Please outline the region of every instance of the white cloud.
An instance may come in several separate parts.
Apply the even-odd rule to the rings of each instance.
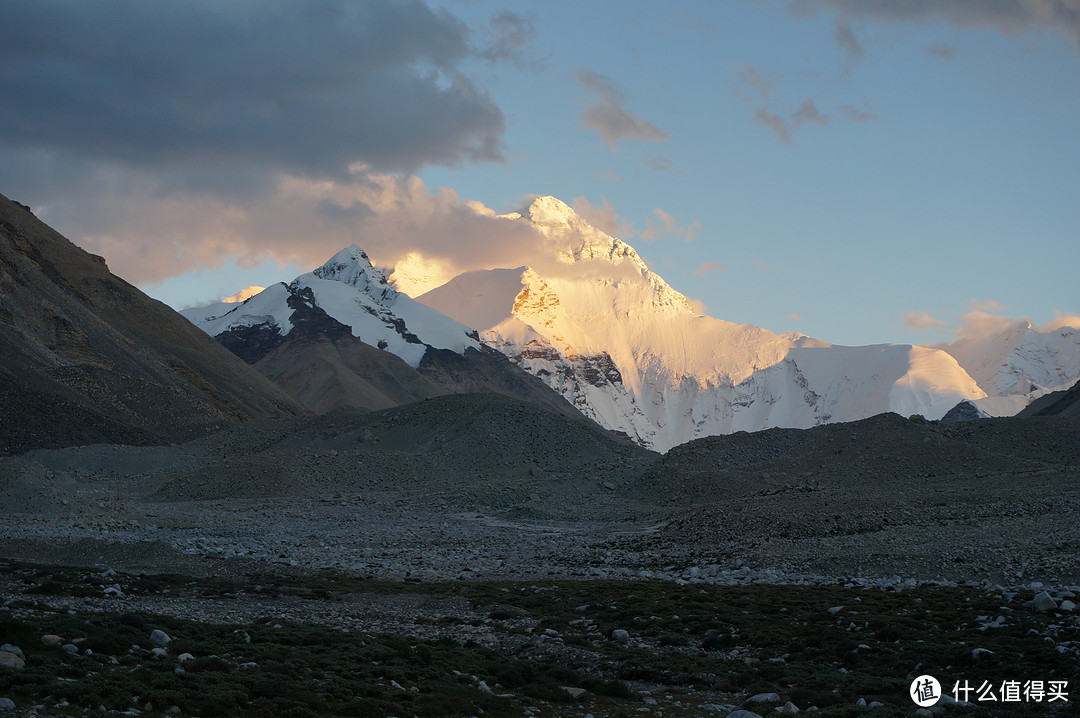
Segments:
[[[967,305],[970,310],[981,312],[998,312],[1005,311],[1008,307],[993,299],[985,299],[983,300],[971,300]]]
[[[463,271],[484,266],[516,266],[539,249],[539,235],[529,224],[496,218],[493,211],[477,202],[462,201],[452,189],[430,190],[419,178],[381,174],[359,166],[343,180],[317,180],[289,174],[279,174],[269,191],[240,203],[180,193],[162,194],[156,183],[134,186],[141,177],[123,177],[123,193],[106,183],[98,193],[85,193],[42,216],[82,247],[105,257],[114,273],[136,284],[152,283],[197,268],[219,268],[230,258],[247,267],[269,259],[285,264],[315,267],[341,248],[355,242],[366,249],[375,261],[388,267],[411,252],[419,252],[433,261],[443,261]]]
[[[654,240],[664,238],[672,238],[683,241],[693,241],[696,233],[702,226],[700,220],[694,220],[688,226],[684,226],[677,222],[673,216],[659,208],[654,208],[653,214],[658,222],[651,219],[647,220],[645,230],[641,232],[640,237],[645,240]]]
[[[704,276],[717,271],[723,271],[727,268],[723,265],[713,261],[705,261],[698,268],[694,270],[694,274],[701,276]]]
[[[575,197],[572,202],[573,209],[595,227],[612,236],[627,240],[637,235],[637,230],[632,223],[618,215],[613,207],[606,197],[602,197],[600,206],[593,205],[585,197]]]
[[[937,331],[951,326],[946,322],[936,318],[925,312],[911,311],[904,315],[903,320],[904,325],[908,328],[917,331]]]
[[[963,314],[960,318],[961,325],[956,331],[959,338],[975,339],[989,335],[1001,333],[1018,320],[980,310],[976,310]]]
[[[597,132],[613,151],[617,150],[619,143],[627,139],[634,139],[653,142],[662,142],[668,139],[667,133],[644,119],[629,112],[623,105],[627,98],[611,79],[586,68],[579,68],[574,72],[578,83],[592,94],[592,98],[579,118],[584,125]]]
[[[1042,326],[1040,330],[1044,332],[1054,331],[1066,327],[1070,327],[1074,329],[1080,330],[1080,315],[1067,313],[1055,312],[1056,317]]]

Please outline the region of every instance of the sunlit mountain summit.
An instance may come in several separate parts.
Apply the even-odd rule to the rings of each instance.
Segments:
[[[909,345],[838,346],[794,332],[781,334],[704,315],[685,297],[652,271],[629,244],[598,229],[560,200],[545,195],[519,211],[499,216],[516,231],[524,223],[534,233],[535,245],[520,266],[471,270],[445,281],[416,254],[398,271],[378,269],[359,246],[346,247],[321,267],[287,284],[273,286],[239,304],[218,304],[183,312],[214,337],[269,334],[283,339],[291,330],[292,304],[318,306],[362,341],[391,353],[417,368],[429,352],[495,349],[598,423],[650,448],[663,451],[697,437],[778,427],[805,428],[825,423],[856,420],[887,411],[938,419],[961,401],[983,402],[989,395],[947,350]],[[1080,341],[1065,341],[1059,353],[1080,355]],[[1059,358],[1061,384],[1069,379],[1070,363]]]

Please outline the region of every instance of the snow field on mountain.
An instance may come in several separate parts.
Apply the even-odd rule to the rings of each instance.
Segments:
[[[1024,405],[1031,383],[1052,388],[1080,377],[1080,332],[1066,327],[1043,333],[1020,321],[989,335],[929,348],[909,345],[837,346],[794,332],[781,334],[700,314],[685,297],[652,272],[632,247],[594,227],[554,197],[539,197],[525,210],[501,216],[506,222],[525,223],[536,233],[536,251],[516,268],[496,267],[465,272],[413,298],[396,288],[357,245],[343,249],[321,267],[287,285],[275,285],[238,306],[220,303],[183,312],[214,336],[233,327],[269,324],[286,335],[291,327],[288,299],[310,291],[315,303],[364,342],[389,350],[416,368],[429,346],[461,353],[482,343],[500,351],[606,428],[624,432],[640,444],[661,451],[701,436],[779,427],[805,428],[824,423],[855,420],[884,412],[939,418],[960,401],[979,402],[985,414],[1014,413]],[[444,280],[448,265],[413,254],[390,275],[415,292]],[[1022,401],[989,400],[1002,393],[1020,394]]]

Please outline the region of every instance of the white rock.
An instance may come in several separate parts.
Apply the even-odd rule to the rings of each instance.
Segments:
[[[4,651],[15,654],[15,655],[24,660],[25,660],[25,655],[19,647],[12,644],[5,643],[0,647],[0,651]]]
[[[771,702],[780,702],[781,698],[776,692],[769,692],[767,693],[761,693],[753,695],[744,702],[748,703]]]
[[[784,714],[794,714],[799,712],[799,708],[792,703],[793,702],[788,701],[782,706],[777,708],[775,711]]]
[[[611,638],[618,642],[628,642],[630,637],[628,632],[623,629],[615,629],[612,631]]]
[[[165,632],[159,629],[156,629],[151,632],[150,637],[151,642],[158,646],[165,647],[172,639]]]
[[[16,704],[9,698],[5,697],[0,697],[0,710],[12,710],[16,708]]]
[[[1058,607],[1060,611],[1072,612],[1076,610],[1077,604],[1071,600],[1067,599],[1062,601]]]
[[[42,641],[44,645],[51,647],[56,647],[61,646],[64,642],[63,638],[54,634],[47,634],[42,636]]]
[[[990,650],[982,648],[975,648],[972,652],[972,660],[978,660],[984,656],[993,655],[994,652]]]

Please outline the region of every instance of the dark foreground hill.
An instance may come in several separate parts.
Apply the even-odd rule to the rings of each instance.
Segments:
[[[35,448],[102,442],[141,444],[181,442],[250,418],[305,413],[305,409],[165,305],[150,298],[110,272],[102,258],[83,251],[35,217],[29,209],[0,195],[0,454],[16,453]]]
[[[180,446],[147,448],[101,446],[42,452],[0,461],[0,503],[7,515],[73,516],[108,537],[122,516],[160,527],[156,539],[198,555],[212,545],[246,556],[362,566],[373,574],[456,576],[465,560],[470,571],[491,575],[574,575],[581,570],[632,571],[732,565],[738,562],[780,575],[906,576],[928,579],[1044,580],[1080,582],[1080,547],[1074,530],[1080,519],[1080,422],[1060,417],[989,420],[948,425],[889,414],[846,424],[705,438],[658,456],[580,420],[552,414],[523,402],[491,394],[444,396],[377,412],[341,410],[323,416],[255,420]],[[377,544],[388,552],[368,553]]]

